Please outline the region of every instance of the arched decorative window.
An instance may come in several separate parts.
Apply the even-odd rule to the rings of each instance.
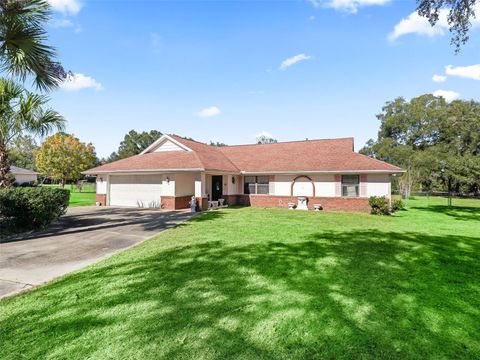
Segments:
[[[313,180],[309,177],[305,175],[301,175],[294,178],[291,185],[291,196],[310,196],[315,197],[315,185]],[[300,187],[299,191],[304,192],[306,193],[303,193],[294,195],[295,185],[297,182],[297,188],[300,183],[304,184],[308,184],[308,187],[304,186]],[[311,196],[309,191],[307,190],[311,188]]]

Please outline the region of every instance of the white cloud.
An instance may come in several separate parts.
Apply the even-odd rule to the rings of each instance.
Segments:
[[[262,137],[273,138],[273,135],[270,133],[266,131],[263,131],[259,132],[259,133],[255,135],[255,139],[256,138]]]
[[[393,41],[404,35],[413,34],[421,35],[431,37],[444,35],[449,32],[449,27],[447,18],[449,11],[448,9],[441,9],[439,12],[439,19],[435,26],[432,27],[426,18],[421,16],[417,12],[413,12],[408,16],[395,25],[393,32],[389,35],[389,39]],[[480,25],[480,16],[475,19],[471,19],[472,28]],[[480,14],[480,2],[475,7],[475,13]]]
[[[55,28],[72,28],[75,33],[77,33],[81,32],[82,29],[80,25],[76,24],[70,20],[68,19],[53,19],[51,22],[51,26]]]
[[[435,90],[437,91],[433,92],[433,95],[438,97],[442,97],[446,100],[444,101],[450,102],[459,98],[460,96],[460,94],[454,91],[448,90]]]
[[[219,108],[215,106],[212,106],[205,108],[194,114],[197,116],[203,118],[212,117],[220,114],[221,112]]]
[[[432,78],[432,81],[437,82],[444,82],[448,79],[447,78],[446,76],[434,74]]]
[[[432,37],[438,35],[443,35],[448,28],[448,24],[447,19],[448,10],[442,9],[439,14],[439,20],[436,25],[432,27],[426,18],[421,16],[416,12],[411,13],[408,17],[404,18],[398,23],[395,26],[393,32],[389,35],[389,39],[392,41],[397,39],[402,36],[412,33]]]
[[[74,25],[72,21],[68,19],[55,19],[51,21],[51,23],[52,27],[59,28],[66,28],[73,27]]]
[[[72,75],[68,76],[66,80],[61,84],[61,88],[67,91],[77,91],[88,88],[92,88],[98,91],[103,90],[103,86],[93,78],[80,73],[75,73]]]
[[[80,10],[81,9],[81,5],[79,1],[75,0],[48,0],[48,1],[51,6],[53,10],[64,13],[64,14],[73,15],[77,14]]]
[[[375,6],[383,5],[391,1],[389,0],[306,0],[315,7],[318,8],[322,6],[332,8],[336,10],[345,11],[351,13],[357,13],[360,7],[371,6]]]
[[[474,64],[476,65],[464,66],[460,66],[456,67],[451,65],[447,65],[445,68],[445,73],[448,75],[455,76],[472,79],[476,80],[480,80],[480,64]]]
[[[291,66],[299,62],[306,60],[311,59],[311,56],[306,55],[303,53],[302,53],[286,59],[280,64],[280,68],[281,70],[285,70]]]

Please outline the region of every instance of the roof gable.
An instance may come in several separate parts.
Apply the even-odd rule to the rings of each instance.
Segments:
[[[144,150],[140,154],[145,154],[155,152],[183,151],[193,151],[183,144],[172,137],[168,135],[163,135]]]
[[[183,138],[176,135],[171,135],[171,137],[185,146],[191,149],[197,156],[200,161],[204,166],[205,170],[213,170],[231,172],[240,172],[240,169],[221,151],[219,147],[208,145],[207,144]]]

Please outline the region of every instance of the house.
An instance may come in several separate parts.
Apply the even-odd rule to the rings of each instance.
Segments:
[[[287,207],[289,203],[297,203],[297,196],[307,196],[309,209],[319,203],[324,210],[368,211],[368,197],[375,195],[389,197],[391,192],[391,177],[404,172],[400,168],[355,152],[353,138],[310,140],[263,144],[216,147],[174,135],[163,135],[140,154],[91,169],[84,173],[97,176],[97,201],[102,205],[144,207],[159,207],[165,209],[177,209],[188,208],[193,195],[201,209],[207,209],[209,200],[213,201],[223,198],[228,205],[245,205],[265,207]]]
[[[37,182],[39,173],[32,170],[22,168],[14,166],[10,166],[10,172],[15,178],[15,183],[20,184]]]

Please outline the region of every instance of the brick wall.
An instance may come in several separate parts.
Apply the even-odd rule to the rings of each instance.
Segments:
[[[341,211],[364,212],[370,212],[370,207],[368,203],[368,198],[364,197],[357,198],[341,197],[308,197],[308,208],[313,209],[313,204],[321,204],[324,211]],[[224,195],[226,202],[229,206],[235,205],[239,205],[257,207],[272,207],[287,208],[290,202],[297,204],[297,197],[285,196],[261,195]],[[161,196],[161,208],[167,210],[185,209],[190,207],[191,196],[176,197],[172,196]],[[196,198],[199,210],[204,210],[208,209],[208,198]],[[97,200],[103,204],[100,197],[103,196],[103,201],[105,201],[105,195],[97,195]]]
[[[175,209],[181,209],[190,208],[190,203],[192,196],[190,195],[191,196],[187,196],[175,197]]]
[[[365,212],[370,212],[370,207],[368,203],[368,198],[331,197],[308,197],[308,208],[313,209],[313,204],[321,204],[324,211],[342,211]],[[297,197],[264,195],[239,195],[237,202],[240,205],[259,207],[275,207],[288,208],[288,203],[291,202],[297,204]]]
[[[175,208],[175,197],[173,196],[161,196],[161,209],[170,210],[174,210]]]
[[[183,209],[190,208],[190,206],[191,196],[183,196],[179,197],[171,196],[162,196],[161,199],[161,208],[163,209],[170,210]]]
[[[225,204],[230,206],[239,204],[238,203],[238,197],[244,195],[224,195],[221,197],[225,199]]]
[[[96,202],[100,203],[101,206],[106,206],[106,194],[96,194]]]

